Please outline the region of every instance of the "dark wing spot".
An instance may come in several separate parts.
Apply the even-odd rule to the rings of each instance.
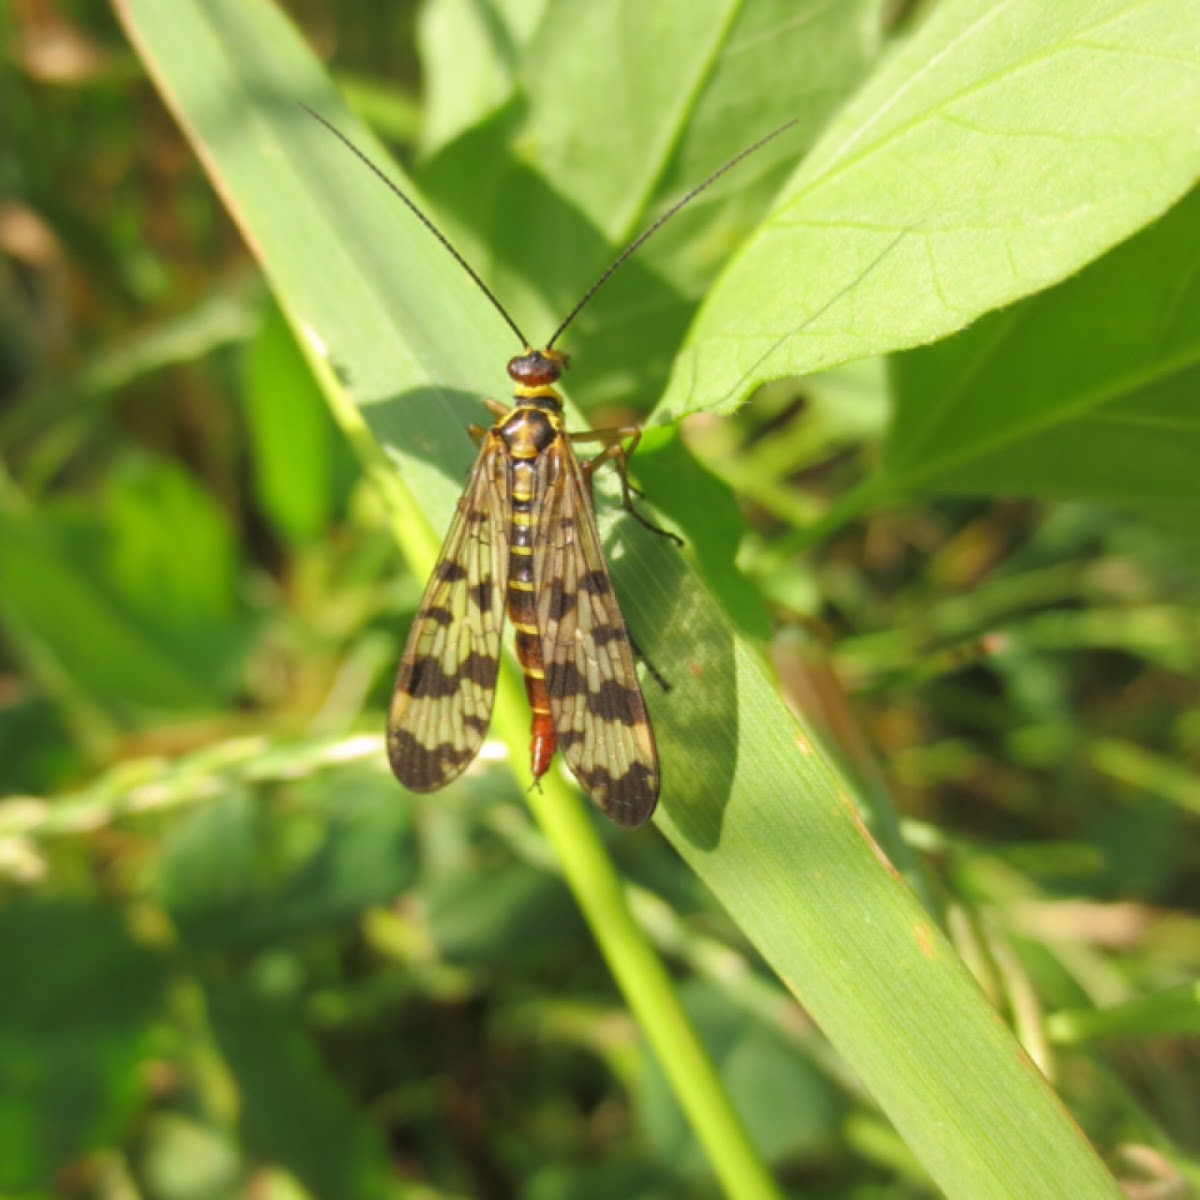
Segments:
[[[435,577],[444,582],[460,582],[466,580],[468,576],[465,568],[458,562],[449,558],[445,558],[438,563],[435,570]]]
[[[397,689],[403,691],[415,699],[440,698],[452,695],[457,691],[459,684],[456,676],[447,674],[438,660],[428,655],[413,659],[407,670],[402,669],[400,677],[397,682]]]
[[[584,788],[610,818],[624,827],[635,827],[644,823],[652,814],[656,806],[659,788],[659,778],[656,772],[641,763],[633,763],[623,775],[614,778],[605,767],[598,765],[589,770],[576,771],[577,777]]]
[[[626,631],[619,625],[599,625],[592,630],[592,640],[597,648],[603,648],[616,643],[627,641]]]
[[[457,674],[477,685],[489,689],[495,681],[497,669],[497,660],[489,655],[471,652],[459,664]]]
[[[641,705],[640,693],[614,680],[605,680],[598,692],[589,692],[587,696],[588,711],[602,720],[617,722],[631,726],[638,722]]]
[[[449,609],[442,606],[434,606],[418,611],[416,621],[426,621],[444,627],[452,624],[453,616]]]
[[[472,602],[480,612],[490,611],[494,602],[494,588],[493,581],[489,579],[481,582],[470,592]]]
[[[596,569],[581,577],[579,584],[579,589],[584,592],[595,595],[604,595],[611,592],[611,583],[607,571],[600,569]]]
[[[561,579],[555,579],[551,585],[548,606],[548,617],[554,621],[561,621],[574,609],[576,601],[575,595],[567,591]]]
[[[587,681],[573,662],[554,662],[547,672],[546,683],[550,698],[561,699],[575,697],[587,692]]]
[[[424,793],[438,789],[461,772],[473,758],[475,751],[465,746],[457,747],[450,743],[442,743],[429,747],[425,746],[406,730],[391,728],[388,732],[388,747],[390,764],[397,779],[412,792]]]

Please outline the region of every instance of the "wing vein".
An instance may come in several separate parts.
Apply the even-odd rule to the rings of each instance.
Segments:
[[[563,757],[583,787],[614,821],[634,827],[648,819],[656,805],[660,782],[657,748],[637,676],[632,648],[606,564],[596,523],[589,480],[565,437],[561,436],[538,459],[536,501],[540,507],[533,561],[538,620],[552,718]]]
[[[409,634],[393,694],[388,723],[388,753],[394,774],[410,791],[434,792],[461,774],[477,754],[486,733],[493,707],[504,616],[504,587],[508,571],[509,480],[503,441],[489,432],[469,477]]]

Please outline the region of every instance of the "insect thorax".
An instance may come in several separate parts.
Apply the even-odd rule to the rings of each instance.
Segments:
[[[517,397],[515,407],[496,424],[495,431],[502,439],[512,460],[527,460],[536,458],[546,451],[563,432],[564,427],[561,404],[557,397],[541,395],[537,397]]]

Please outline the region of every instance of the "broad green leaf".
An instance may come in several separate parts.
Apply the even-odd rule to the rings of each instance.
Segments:
[[[691,301],[697,301],[731,251],[761,220],[769,202],[805,152],[816,142],[833,114],[858,85],[879,51],[883,4],[878,0],[845,0],[835,5],[823,0],[762,0],[741,5],[687,118],[678,128],[676,144],[646,209],[653,216],[769,132],[791,120],[797,123],[709,188],[647,243],[645,257]]]
[[[1200,503],[1196,468],[1200,455],[1200,249],[1200,191],[1194,191],[1162,219],[1061,285],[985,318],[954,338],[898,356],[892,364],[897,408],[882,468],[882,482],[890,492],[1016,493],[1175,509],[1196,517]]]
[[[579,919],[560,880],[524,866],[493,869],[475,861],[459,870],[445,872],[420,892],[429,928],[441,958],[450,964],[469,966],[495,966],[499,961],[516,969],[531,968],[561,961],[580,940]]]
[[[205,643],[204,628],[233,620],[237,610],[237,550],[228,518],[188,474],[169,460],[139,456],[128,457],[112,473],[100,508],[106,528],[100,540],[109,546],[103,571],[130,610],[142,614],[149,629],[180,640],[181,655],[188,656],[188,647]],[[193,662],[200,671],[210,664],[206,643]]]
[[[766,225],[745,246],[707,298],[676,366],[661,412],[667,418],[699,409],[729,410],[762,381],[936,340],[994,308],[1042,289],[1065,277],[1164,212],[1190,188],[1200,172],[1200,6],[1169,0],[1002,0],[942,0],[907,44],[886,61],[845,109],[794,177]]]
[[[9,904],[0,914],[0,955],[6,982],[0,989],[0,1187],[5,1195],[49,1195],[61,1171],[87,1152],[118,1140],[145,1100],[143,1069],[153,1050],[153,1027],[160,1014],[163,968],[157,957],[134,943],[118,918],[98,905],[24,902]]]
[[[1049,1087],[1034,1071],[923,908],[880,858],[850,799],[848,786],[783,706],[755,648],[740,644],[685,555],[639,528],[622,528],[608,540],[617,584],[636,640],[676,686],[665,697],[648,686],[667,782],[656,823],[816,1019],[944,1191],[970,1199],[1116,1196],[1116,1187]],[[164,95],[188,131],[306,344],[334,408],[398,512],[397,533],[419,561],[430,561],[426,523],[447,524],[472,447],[463,427],[482,416],[477,397],[498,385],[512,336],[444,252],[348,154],[296,107],[302,99],[345,128],[387,171],[392,169],[369,138],[350,123],[308,51],[272,6],[245,0],[178,1],[167,10],[156,0],[123,0],[117,7]],[[507,672],[496,720],[518,762],[526,761],[528,725]],[[393,469],[384,473],[377,441],[385,446]]]
[[[761,154],[747,169],[712,189],[688,215],[692,229],[713,224],[713,209],[737,209],[739,196],[757,196],[751,181],[772,176],[777,187],[779,165],[794,163],[798,148],[809,144],[861,74],[879,44],[880,3],[876,0],[830,5],[824,0],[765,0],[749,5],[707,0],[681,20],[678,4],[665,0],[632,4],[624,0],[599,0],[583,9],[569,0],[557,0],[525,53],[524,85],[530,111],[521,140],[523,156],[612,243],[631,237],[647,209],[664,208],[759,138],[790,119],[798,124],[786,140]],[[673,240],[693,258],[705,248],[686,234]],[[738,226],[727,217],[725,229],[713,232],[715,246]]]
[[[243,788],[230,788],[176,822],[163,842],[162,860],[155,879],[156,897],[179,927],[186,942],[213,943],[209,928],[220,936],[222,945],[243,946],[255,942],[244,935],[239,918],[254,897],[259,858],[257,851],[258,809],[249,793]]]
[[[210,981],[206,991],[207,1011],[213,1034],[237,1088],[239,1122],[247,1145],[266,1162],[284,1166],[316,1197],[361,1197],[368,1200],[396,1195],[386,1151],[374,1128],[355,1112],[322,1063],[317,1048],[294,1014],[224,977]]]
[[[222,950],[252,948],[353,920],[370,906],[391,902],[411,880],[415,869],[411,840],[411,809],[397,802],[392,782],[373,772],[349,768],[326,773],[297,789],[285,815],[270,813],[239,788],[233,788],[187,815],[168,835],[156,890],[191,947]]]
[[[229,530],[206,496],[176,469],[163,463],[139,459],[115,475],[99,512],[64,503],[32,513],[18,511],[15,502],[0,507],[0,611],[14,643],[40,668],[49,689],[82,696],[126,715],[147,709],[206,707],[217,701],[234,676],[241,625],[232,608],[234,559]],[[179,545],[189,545],[190,554],[179,555]]]

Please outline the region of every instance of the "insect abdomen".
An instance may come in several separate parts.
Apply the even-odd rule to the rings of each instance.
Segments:
[[[538,625],[533,564],[533,546],[539,518],[535,510],[534,491],[535,462],[558,433],[545,413],[525,410],[510,421],[503,432],[511,457],[511,493],[512,523],[510,532],[507,607],[515,632],[515,649],[523,671],[527,695],[532,713],[531,768],[535,781],[548,771],[557,748],[557,741],[546,684],[544,655]]]

